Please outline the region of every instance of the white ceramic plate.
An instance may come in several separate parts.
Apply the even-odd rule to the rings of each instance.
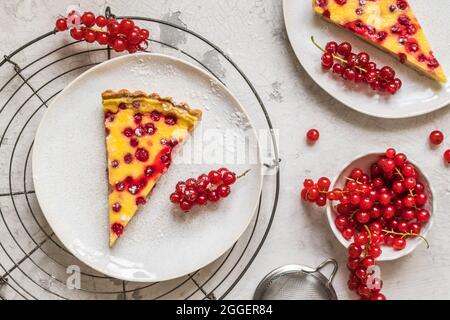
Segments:
[[[128,281],[149,282],[167,280],[188,274],[210,263],[228,250],[238,239],[248,226],[255,211],[262,186],[261,163],[256,135],[243,108],[227,89],[202,70],[181,60],[158,54],[138,54],[123,56],[101,64],[84,73],[65,88],[48,109],[37,131],[33,154],[33,177],[38,200],[48,222],[64,245],[78,258],[91,267],[110,276]],[[147,203],[129,224],[124,235],[111,250],[108,246],[108,226],[106,162],[101,92],[110,88],[116,90],[123,88],[159,93],[163,96],[172,96],[177,102],[186,101],[192,106],[203,110],[203,119],[174,160],[169,170],[159,181]],[[183,214],[167,200],[177,181],[197,176],[203,172],[218,168],[224,165],[237,172],[251,169],[250,173],[234,185],[228,199],[202,209]],[[247,152],[236,147],[236,142],[247,143]],[[232,161],[233,157],[238,157],[239,161]]]
[[[293,49],[301,64],[314,81],[335,98],[351,108],[365,114],[383,118],[405,118],[428,113],[450,104],[450,83],[442,85],[401,64],[394,58],[358,38],[350,32],[328,23],[313,13],[311,0],[284,0],[283,6],[286,29]],[[315,36],[316,41],[324,47],[327,42],[333,40],[339,42],[347,41],[353,44],[355,52],[365,51],[369,53],[373,60],[379,65],[390,65],[396,70],[399,77],[403,82],[403,87],[393,96],[384,94],[378,95],[366,85],[356,85],[340,79],[336,79],[332,72],[323,71],[321,64],[321,52],[311,43],[310,36]],[[449,48],[450,38],[450,32],[442,32],[450,19],[450,11],[442,8],[448,8],[448,0],[434,0],[431,6],[429,1],[417,0],[409,0],[425,31],[437,58],[442,64],[447,76],[450,76],[450,52]]]
[[[346,177],[350,176],[351,171],[355,168],[360,168],[366,172],[370,172],[370,166],[380,158],[381,152],[375,152],[359,156],[343,167],[339,175],[335,177],[331,183],[331,189],[336,188],[343,188]],[[431,214],[431,218],[426,224],[422,225],[421,232],[420,231],[421,236],[426,237],[432,226],[435,217],[436,209],[436,202],[433,197],[433,191],[428,178],[417,164],[408,159],[416,168],[419,175],[418,181],[424,184],[424,191],[428,198],[428,200],[424,208],[428,210]],[[417,248],[420,245],[425,245],[420,237],[408,239],[405,249],[399,251],[395,250],[391,247],[386,246],[382,246],[382,253],[377,260],[382,261],[388,261],[397,259],[407,255]],[[335,219],[337,215],[337,212],[334,206],[328,201],[327,208],[327,216],[329,224],[334,234],[341,244],[347,248],[352,242],[345,239],[335,225]]]

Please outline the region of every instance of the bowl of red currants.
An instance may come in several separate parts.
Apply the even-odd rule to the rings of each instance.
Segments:
[[[391,148],[384,153],[371,153],[357,157],[343,168],[340,174],[332,181],[327,196],[327,217],[332,230],[338,240],[351,251],[357,248],[367,249],[371,252],[365,253],[379,261],[395,260],[412,252],[415,248],[424,243],[428,246],[428,242],[425,237],[433,225],[433,214],[436,210],[431,186],[428,179],[418,166],[409,160],[405,154],[397,152]]]

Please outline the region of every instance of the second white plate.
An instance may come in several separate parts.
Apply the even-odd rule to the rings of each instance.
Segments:
[[[284,0],[283,6],[286,29],[293,49],[301,64],[314,81],[335,98],[351,108],[362,113],[382,118],[406,118],[428,113],[444,107],[450,103],[450,83],[441,85],[434,81],[401,64],[394,58],[358,38],[350,32],[328,23],[313,13],[311,0]],[[311,43],[310,36],[315,36],[316,41],[323,46],[329,41],[333,40],[339,42],[347,41],[353,44],[355,52],[365,51],[369,53],[373,60],[379,65],[391,65],[397,72],[398,76],[403,82],[403,87],[393,96],[383,94],[379,95],[366,85],[357,86],[342,79],[332,79],[336,77],[330,72],[324,71],[321,66],[321,52]],[[450,53],[449,49],[450,33],[444,31],[443,27],[450,21],[450,11],[441,8],[448,8],[448,0],[434,0],[431,6],[428,1],[412,0],[409,1],[420,21],[434,50],[435,55],[442,65],[447,76],[450,77]]]

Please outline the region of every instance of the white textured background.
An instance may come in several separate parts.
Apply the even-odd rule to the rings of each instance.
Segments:
[[[318,87],[305,73],[293,54],[285,34],[280,0],[221,0],[216,1],[198,0],[165,0],[135,1],[77,1],[84,9],[99,13],[109,4],[117,14],[149,16],[181,24],[201,34],[228,52],[249,77],[264,100],[276,128],[280,129],[280,143],[282,182],[281,196],[274,224],[265,245],[251,267],[230,297],[250,299],[258,282],[270,270],[280,265],[297,263],[313,266],[328,257],[335,257],[340,263],[340,269],[334,283],[339,299],[356,298],[347,289],[346,251],[335,240],[327,224],[324,210],[301,204],[298,196],[300,185],[305,177],[334,176],[339,168],[356,155],[392,146],[405,153],[416,162],[429,174],[435,190],[438,207],[434,226],[429,235],[431,249],[421,246],[412,254],[398,261],[381,264],[385,292],[388,298],[403,299],[450,299],[450,235],[449,231],[450,169],[442,160],[443,151],[450,146],[450,107],[425,116],[406,120],[381,120],[359,114],[334,101],[332,97]],[[2,18],[0,37],[0,55],[7,54],[20,45],[52,28],[55,19],[72,1],[3,0],[0,4],[0,14]],[[427,135],[434,129],[440,129],[449,137],[439,149],[433,151],[428,144]],[[320,140],[315,146],[308,146],[304,140],[305,131],[312,127],[318,128],[322,134]],[[171,34],[173,42],[184,41],[176,34]],[[0,83],[4,82],[6,76],[3,70],[0,74]],[[0,168],[0,174],[5,175],[5,168]]]

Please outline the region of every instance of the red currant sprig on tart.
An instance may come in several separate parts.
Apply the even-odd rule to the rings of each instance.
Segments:
[[[321,59],[323,68],[327,70],[332,70],[333,73],[342,77],[343,79],[357,83],[366,83],[374,90],[395,94],[401,88],[402,84],[401,80],[395,77],[396,73],[391,67],[387,66],[378,69],[376,63],[370,61],[370,57],[368,53],[362,52],[357,54],[352,52],[352,47],[350,43],[346,42],[339,44],[333,41],[327,43],[324,49],[317,44],[312,36],[311,39],[313,44],[323,52],[322,59]]]
[[[92,12],[86,12],[82,14],[76,11],[72,11],[65,17],[56,20],[56,30],[61,31],[70,30],[71,37],[76,40],[84,40],[89,43],[96,42],[101,45],[108,45],[116,51],[121,52],[126,50],[130,53],[147,50],[148,45],[148,40],[150,36],[149,30],[138,27],[131,19],[124,19],[119,21],[114,18],[107,18],[101,15],[96,17]]]
[[[221,169],[211,171],[207,174],[201,174],[197,179],[193,178],[178,182],[175,188],[175,192],[170,195],[170,201],[179,205],[180,209],[186,212],[190,211],[194,205],[205,205],[209,202],[217,202],[222,198],[226,198],[230,194],[232,185],[239,179],[245,176],[250,170],[248,170],[238,176],[233,172],[225,168],[219,168]]]
[[[382,299],[386,298],[379,292],[382,283],[375,287],[367,283],[369,267],[375,264],[376,259],[382,254],[381,245],[389,246],[396,250],[403,250],[406,246],[408,238],[419,237],[426,241],[420,234],[422,225],[429,221],[431,214],[425,207],[428,201],[424,186],[420,181],[420,177],[414,165],[408,162],[405,154],[397,153],[393,148],[389,148],[379,159],[372,164],[368,173],[359,168],[354,168],[346,179],[344,189],[337,188],[330,190],[330,180],[324,176],[315,183],[311,178],[304,181],[300,197],[305,201],[316,203],[319,206],[325,206],[328,201],[334,201],[337,214],[335,218],[335,225],[345,239],[354,241],[349,248],[348,268],[351,272],[348,284],[349,288],[355,291],[364,299]]]

